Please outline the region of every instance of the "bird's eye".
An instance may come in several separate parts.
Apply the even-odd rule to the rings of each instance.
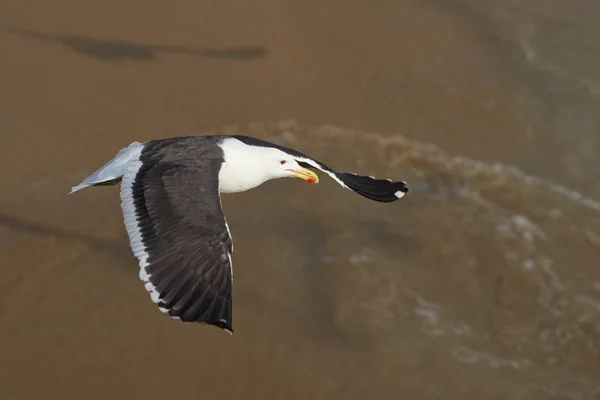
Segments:
[[[282,165],[286,163],[286,160],[281,160],[280,163]]]

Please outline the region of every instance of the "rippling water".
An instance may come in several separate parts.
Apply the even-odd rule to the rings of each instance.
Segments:
[[[307,280],[317,286],[299,308],[314,307],[316,326],[328,326],[334,342],[353,352],[359,350],[368,364],[391,391],[415,384],[414,394],[442,395],[446,398],[462,398],[461,387],[482,398],[517,398],[570,397],[592,398],[599,390],[596,364],[600,348],[600,203],[556,183],[527,175],[515,168],[452,156],[437,148],[394,135],[352,133],[335,127],[323,127],[291,136],[289,129],[282,136],[288,143],[305,149],[318,158],[334,158],[335,166],[365,173],[365,166],[376,175],[406,178],[412,190],[406,200],[392,205],[373,205],[332,186],[313,191],[291,211],[307,216],[293,228],[285,228],[289,221],[284,217],[274,230],[293,230],[289,236],[276,240],[283,248],[305,229],[315,229],[305,247],[294,245],[294,252],[311,252],[313,259],[298,255],[298,275],[294,274],[292,253],[289,257],[283,282]],[[292,192],[275,193],[271,212],[285,215]]]
[[[401,392],[407,396],[458,398],[592,398],[599,394],[597,362],[600,348],[600,203],[556,183],[528,175],[512,167],[453,156],[440,149],[400,136],[352,132],[329,125],[303,131],[293,122],[223,128],[225,132],[245,132],[302,150],[338,169],[408,180],[411,194],[396,204],[376,204],[345,190],[324,176],[319,186],[292,181],[270,182],[256,190],[223,198],[235,242],[235,334],[232,339],[214,329],[174,323],[157,312],[143,290],[121,228],[116,188],[99,188],[67,201],[74,205],[101,195],[114,214],[98,217],[116,238],[101,239],[95,235],[74,235],[3,217],[4,227],[17,236],[27,232],[43,236],[42,245],[51,256],[34,274],[16,270],[4,291],[6,304],[27,303],[3,310],[3,318],[24,361],[33,356],[50,371],[31,383],[48,391],[58,364],[65,374],[85,374],[88,385],[92,371],[111,371],[109,381],[139,379],[140,370],[153,376],[172,363],[171,382],[140,382],[141,386],[183,394],[214,379],[231,384],[210,390],[216,395],[258,397],[289,391],[290,398],[343,396],[347,398],[379,398]],[[82,170],[73,182],[88,173]]]

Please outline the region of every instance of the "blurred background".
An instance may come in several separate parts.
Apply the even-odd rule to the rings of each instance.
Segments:
[[[213,0],[139,1],[7,0],[0,2],[0,206],[0,300],[0,399],[19,399],[600,399],[600,112],[600,2],[592,0],[318,0]],[[224,206],[234,238],[234,336],[207,326],[179,323],[158,312],[141,283],[124,229],[117,187],[98,187],[68,196],[69,189],[132,141],[212,132],[239,132],[296,148],[339,170],[406,180],[411,192],[396,204],[377,204],[345,190],[323,175],[319,186],[292,180],[269,182],[254,191],[224,197]]]

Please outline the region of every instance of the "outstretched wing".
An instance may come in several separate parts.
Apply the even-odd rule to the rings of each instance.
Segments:
[[[406,182],[402,181],[393,181],[389,179],[377,179],[371,176],[364,176],[351,173],[335,171],[324,164],[298,151],[255,138],[240,135],[236,135],[235,138],[247,144],[257,146],[271,147],[279,149],[293,156],[296,161],[304,167],[308,168],[312,167],[326,173],[343,187],[353,191],[369,199],[381,202],[390,202],[395,201],[403,197],[409,190],[406,186]]]
[[[377,179],[371,176],[364,176],[353,173],[341,172],[334,171],[325,165],[313,159],[306,157],[294,157],[303,167],[312,167],[326,173],[343,187],[372,200],[382,202],[393,202],[403,197],[408,191],[405,181],[393,181],[389,179]]]
[[[138,158],[129,163],[122,180],[121,191],[122,208],[132,250],[139,261],[140,277],[154,302],[158,304],[160,310],[181,321],[204,323],[217,326],[232,333],[232,239],[222,210],[218,186],[218,175],[222,160],[214,156],[187,158],[185,145],[168,147],[164,142],[154,145],[150,142],[145,144]]]

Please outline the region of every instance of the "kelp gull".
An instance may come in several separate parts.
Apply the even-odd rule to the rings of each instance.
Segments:
[[[254,188],[271,179],[294,177],[318,184],[319,177],[308,168],[314,168],[327,174],[343,187],[375,201],[390,202],[400,199],[409,191],[405,183],[335,171],[320,162],[294,150],[252,137],[236,135],[214,135],[179,137],[149,141],[145,143],[135,142],[120,151],[114,158],[73,188],[70,193],[92,186],[121,184],[120,196],[125,225],[133,252],[139,261],[140,270],[139,275],[151,297],[161,311],[183,321],[213,325],[232,333],[232,237],[222,209],[220,194],[241,192]]]

